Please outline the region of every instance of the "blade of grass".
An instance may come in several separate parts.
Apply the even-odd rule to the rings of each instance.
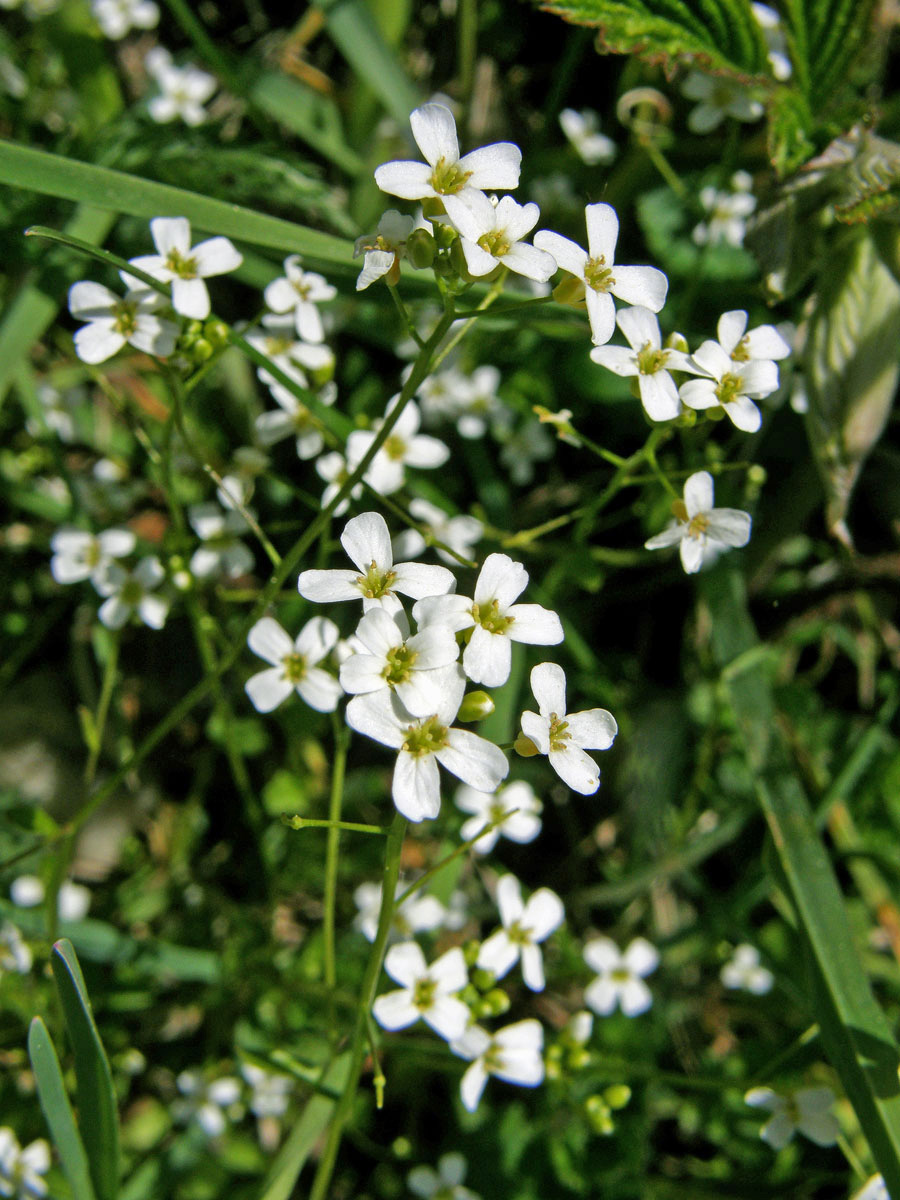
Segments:
[[[51,964],[75,1058],[78,1109],[81,1116],[82,1138],[88,1157],[92,1179],[98,1200],[116,1200],[119,1183],[119,1147],[117,1103],[109,1063],[96,1026],[80,965],[71,942],[64,938],[55,943],[51,957]]]
[[[410,82],[404,69],[397,56],[384,39],[372,13],[361,0],[319,0],[318,7],[324,12],[327,31],[341,53],[357,74],[383,102],[388,112],[406,129],[409,115],[420,103],[421,97]]]
[[[296,135],[311,148],[349,174],[355,176],[364,173],[365,163],[337,134],[332,125],[339,115],[334,102],[311,91],[289,77],[268,70],[257,77],[247,93],[249,101]]]
[[[790,894],[811,967],[807,1001],[821,1029],[822,1043],[856,1112],[889,1191],[900,1196],[900,1059],[891,1028],[875,1000],[854,943],[852,929],[832,864],[816,831],[813,814],[779,734],[775,703],[764,660],[748,653],[758,641],[747,607],[743,578],[735,571],[722,570],[707,573],[701,580],[701,591],[711,615],[713,652],[720,666],[755,782],[757,796],[771,832],[784,883]],[[739,658],[746,666],[726,669]]]
[[[66,1092],[58,1057],[51,1038],[42,1019],[35,1016],[30,1026],[28,1038],[28,1051],[35,1077],[40,1103],[46,1119],[74,1200],[97,1200],[92,1186],[87,1157]]]

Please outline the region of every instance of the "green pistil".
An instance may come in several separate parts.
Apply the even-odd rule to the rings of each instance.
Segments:
[[[585,282],[594,290],[598,292],[607,292],[615,285],[616,281],[612,274],[612,269],[606,266],[605,257],[601,255],[596,258],[590,258],[585,265],[584,272]]]
[[[732,352],[731,355],[732,360],[736,362],[746,362],[750,360],[749,343],[749,335],[745,335],[739,342]]]
[[[567,742],[571,739],[571,735],[568,731],[568,722],[561,718],[555,713],[551,713],[550,718],[549,737],[550,749],[554,751],[561,751],[565,749]]]
[[[416,980],[413,991],[413,1005],[421,1011],[429,1010],[433,1005],[437,986],[436,981],[427,976]]]
[[[531,932],[520,925],[519,922],[514,922],[506,931],[509,941],[515,945],[525,946],[531,944],[532,941]]]
[[[505,256],[510,251],[510,242],[508,241],[504,230],[494,230],[481,235],[478,239],[477,243],[481,248],[494,257],[499,258]]]
[[[494,1042],[484,1051],[483,1060],[485,1068],[490,1074],[502,1068],[503,1063],[502,1052],[500,1048]]]
[[[113,311],[115,320],[114,325],[114,330],[128,339],[137,329],[136,303],[123,300],[115,305]]]
[[[421,724],[409,726],[402,746],[403,750],[417,757],[423,755],[435,753],[446,745],[449,729],[440,723],[436,715],[425,719]]]
[[[299,405],[293,414],[293,422],[295,430],[299,433],[314,427],[314,422],[308,409],[303,405]]]
[[[612,970],[610,974],[611,979],[618,983],[626,983],[632,978],[632,974],[627,968],[621,967],[617,967]]]
[[[301,654],[294,652],[283,658],[284,678],[294,686],[304,678],[307,668],[305,659]]]
[[[643,375],[652,375],[663,369],[668,357],[668,351],[661,349],[654,349],[648,341],[637,353],[637,362],[639,373]]]
[[[386,655],[387,665],[382,675],[390,687],[405,682],[410,678],[411,670],[418,656],[417,652],[410,649],[405,645],[392,648]]]
[[[370,599],[380,599],[390,592],[392,586],[396,579],[396,573],[391,570],[381,571],[374,560],[370,565],[365,575],[358,576],[356,582],[365,598]]]
[[[389,458],[395,461],[403,461],[407,450],[407,444],[403,438],[396,434],[392,434],[387,438],[383,444],[383,449]]]
[[[720,381],[715,388],[715,394],[721,406],[723,406],[734,401],[736,396],[740,394],[743,382],[740,376],[733,374],[729,372],[723,375]]]
[[[431,177],[430,182],[436,193],[442,195],[455,194],[461,191],[473,172],[461,170],[458,164],[446,164],[444,159],[440,158],[434,168]]]
[[[124,583],[119,594],[119,598],[123,604],[133,607],[137,606],[143,598],[144,594],[144,589],[140,582],[133,578],[129,578]]]
[[[495,598],[487,605],[473,604],[471,611],[474,621],[490,633],[495,634],[503,634],[513,625],[515,617],[501,615],[499,611],[499,601]]]
[[[192,279],[197,277],[197,266],[195,258],[182,256],[177,249],[170,249],[166,259],[165,266],[174,275],[183,279]]]
[[[502,823],[506,812],[506,806],[502,803],[498,802],[494,802],[488,809],[490,824],[498,825]]]

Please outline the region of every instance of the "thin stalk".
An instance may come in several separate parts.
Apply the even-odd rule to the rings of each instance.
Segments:
[[[457,53],[459,86],[461,95],[465,101],[469,98],[473,84],[477,43],[478,21],[477,0],[459,0],[457,19]]]
[[[89,786],[93,783],[99,759],[117,671],[120,644],[118,631],[111,631],[111,643],[104,669],[101,691],[93,723],[94,741],[90,749],[84,773],[85,783]]]
[[[418,330],[413,322],[408,310],[402,299],[396,286],[388,281],[386,281],[389,292],[394,303],[403,321],[410,336],[419,348],[421,349],[424,343],[422,338]]]
[[[323,955],[324,982],[329,989],[334,989],[337,981],[335,959],[335,915],[339,852],[340,826],[345,770],[349,741],[349,731],[337,714],[332,714],[334,749],[330,795],[326,852],[323,927],[324,944]],[[329,1002],[329,1029],[335,1034],[333,1005]]]
[[[416,892],[422,889],[429,881],[454,860],[469,850],[486,834],[491,832],[520,809],[512,807],[487,824],[473,837],[462,843],[446,856],[416,879],[397,899],[397,906],[401,905]],[[505,749],[508,747],[499,747]]]
[[[431,371],[436,370],[448,355],[465,335],[477,318],[476,314],[465,319],[460,329],[456,331],[433,361],[429,369]],[[501,267],[498,277],[494,282],[490,290],[478,305],[477,312],[481,313],[490,308],[501,293],[508,270]],[[448,302],[452,305],[451,298]]]
[[[340,830],[385,836],[389,834],[389,828],[373,825],[352,822],[305,818],[300,816],[289,816],[283,813],[282,822],[287,826],[295,830],[301,830],[307,828],[323,828],[330,829],[335,828]]]

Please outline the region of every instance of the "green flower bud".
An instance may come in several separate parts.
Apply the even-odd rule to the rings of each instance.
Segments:
[[[423,216],[429,220],[447,215],[442,200],[438,197],[427,197],[422,200],[422,208]]]
[[[630,1101],[632,1093],[630,1087],[624,1084],[612,1085],[604,1089],[603,1096],[610,1108],[614,1110],[619,1110],[625,1107]]]
[[[521,732],[516,739],[513,747],[516,753],[523,757],[531,757],[540,753],[534,742]]]
[[[748,482],[757,488],[761,488],[765,483],[767,479],[767,471],[761,464],[752,464],[749,469],[747,476]]]
[[[212,345],[218,349],[227,345],[229,331],[227,325],[216,318],[210,318],[203,324],[203,335]]]
[[[601,1095],[596,1095],[589,1096],[585,1103],[585,1113],[592,1128],[597,1134],[608,1135],[614,1131],[614,1124],[609,1107]]]
[[[490,1010],[489,1016],[498,1017],[509,1011],[511,1004],[508,994],[502,988],[494,988],[485,996],[485,1001]]]
[[[419,228],[412,231],[406,243],[407,258],[415,269],[426,269],[432,267],[437,251],[437,245],[434,237],[427,229]]]
[[[475,966],[480,950],[480,942],[476,939],[472,939],[464,944],[463,949],[464,958],[467,966],[470,970]]]
[[[696,425],[698,417],[697,411],[689,407],[685,406],[676,420],[675,424],[684,428],[689,428]]]
[[[466,723],[482,720],[494,712],[495,706],[492,697],[486,692],[482,690],[476,690],[465,695],[457,717],[459,721]]]
[[[457,238],[450,247],[449,254],[449,259],[454,272],[459,278],[468,282],[472,282],[473,278],[469,274],[464,252],[460,240]]]
[[[198,337],[193,343],[190,349],[191,354],[196,362],[205,362],[213,356],[214,352],[214,346],[204,337]]]
[[[493,987],[495,980],[495,976],[493,972],[481,968],[475,967],[472,972],[471,979],[474,984],[481,992],[486,993]]]
[[[669,349],[674,349],[687,354],[689,350],[689,345],[687,340],[684,335],[678,332],[672,332],[665,340],[663,344],[664,348]]]

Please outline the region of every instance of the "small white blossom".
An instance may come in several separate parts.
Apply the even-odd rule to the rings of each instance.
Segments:
[[[223,1133],[230,1119],[236,1119],[240,1114],[239,1102],[241,1093],[240,1081],[234,1077],[227,1076],[207,1083],[198,1071],[186,1070],[177,1075],[176,1085],[185,1100],[177,1100],[173,1105],[173,1112],[177,1120],[185,1123],[192,1119],[196,1120],[207,1137],[216,1138]]]
[[[266,287],[264,294],[265,304],[277,314],[292,313],[298,337],[304,341],[314,343],[323,342],[324,330],[318,304],[332,300],[337,294],[336,288],[327,282],[322,275],[302,270],[300,256],[295,254],[284,259],[285,276],[277,278]]]
[[[408,562],[394,563],[387,524],[380,514],[368,511],[348,521],[341,536],[342,546],[361,574],[348,570],[308,570],[301,573],[298,582],[299,593],[316,604],[363,599],[364,612],[379,606],[396,613],[402,606],[397,593],[417,599],[449,591],[456,584],[453,575],[446,567]]]
[[[615,310],[614,297],[629,305],[640,305],[657,314],[664,305],[669,282],[662,271],[648,266],[622,266],[615,263],[615,252],[619,229],[618,217],[612,206],[604,203],[587,205],[585,212],[588,240],[588,252],[569,239],[549,230],[541,230],[535,235],[534,244],[551,254],[560,268],[583,283],[588,314],[594,345],[602,345],[609,341],[615,329]]]
[[[610,345],[596,346],[590,353],[591,360],[623,377],[637,377],[641,400],[648,417],[655,421],[671,420],[678,416],[681,410],[678,388],[669,371],[690,371],[692,368],[688,354],[674,349],[663,349],[658,320],[650,310],[640,305],[616,312],[616,321],[632,349]]]
[[[490,687],[501,686],[510,676],[512,642],[543,645],[556,644],[563,640],[563,629],[557,614],[536,604],[518,604],[514,602],[527,585],[529,576],[524,566],[503,553],[492,553],[484,562],[475,585],[473,598],[452,594],[427,598],[414,604],[413,613],[420,625],[442,624],[457,632],[472,628],[472,633],[463,655],[463,667],[470,680]]]
[[[70,921],[80,921],[88,912],[91,901],[91,889],[64,879],[60,886],[57,895],[57,910],[61,920]],[[26,875],[15,879],[10,887],[10,897],[17,906],[28,908],[37,906],[43,902],[45,895],[44,885],[38,876]]]
[[[324,440],[318,421],[304,404],[290,391],[285,387],[274,384],[270,387],[271,394],[279,406],[278,410],[264,412],[255,418],[256,433],[263,445],[270,446],[293,435],[298,458],[304,461],[316,457],[323,450]],[[337,398],[337,388],[329,382],[318,393],[319,402],[328,406],[332,406]]]
[[[547,755],[551,766],[569,787],[582,794],[592,794],[598,789],[600,781],[597,765],[585,751],[589,749],[605,750],[611,746],[618,731],[616,721],[607,710],[596,708],[573,714],[566,713],[566,680],[564,670],[555,663],[542,663],[532,669],[530,677],[532,690],[540,710],[539,715],[529,711],[523,712],[521,719],[522,733],[535,744],[539,753]]]
[[[787,50],[787,42],[779,14],[771,6],[753,1],[751,8],[754,16],[762,29],[768,52],[767,57],[775,79],[782,83],[791,77],[792,65]]]
[[[501,374],[496,367],[486,364],[475,369],[466,381],[467,386],[456,413],[457,430],[460,436],[467,439],[477,439],[484,436],[490,420],[499,416],[506,409],[497,392]]]
[[[165,572],[157,557],[150,556],[141,559],[132,571],[127,571],[115,563],[108,568],[102,579],[96,581],[95,585],[101,596],[107,597],[98,614],[100,620],[108,629],[121,629],[135,613],[146,626],[157,630],[163,628],[170,606],[169,601],[155,592],[165,577]]]
[[[433,425],[442,420],[455,421],[467,403],[470,397],[470,378],[457,367],[451,366],[438,371],[426,377],[420,384],[416,393],[426,422]],[[412,369],[407,367],[404,372],[404,380]]]
[[[0,927],[0,976],[4,972],[12,972],[20,974],[26,974],[30,971],[32,964],[32,954],[15,925],[9,922],[1,922]]]
[[[213,237],[192,247],[190,224],[187,218],[180,217],[172,218],[158,217],[150,221],[150,231],[158,253],[132,258],[130,263],[156,279],[172,285],[172,305],[177,312],[186,317],[203,320],[209,316],[211,306],[205,279],[237,269],[244,259],[227,237]],[[123,271],[121,276],[128,286],[136,282]]]
[[[467,1164],[463,1155],[456,1152],[450,1152],[441,1156],[437,1164],[437,1171],[428,1166],[418,1166],[412,1169],[407,1176],[407,1185],[414,1195],[424,1200],[480,1200],[479,1196],[468,1188],[462,1186],[467,1170]]]
[[[696,573],[704,564],[713,561],[726,547],[740,547],[748,544],[752,524],[750,515],[742,510],[713,508],[713,478],[707,471],[693,473],[685,482],[683,502],[677,500],[673,505],[676,519],[669,527],[645,542],[645,548],[652,550],[679,545],[682,565],[686,573]]]
[[[334,712],[343,693],[336,678],[317,665],[332,651],[339,637],[338,627],[327,618],[315,617],[306,623],[296,638],[292,639],[278,622],[265,616],[253,626],[248,635],[248,647],[272,666],[252,676],[245,685],[246,692],[258,712],[271,712],[295,691],[310,707],[321,712]]]
[[[794,1133],[798,1131],[819,1146],[830,1146],[837,1142],[840,1132],[839,1125],[831,1110],[836,1098],[834,1092],[829,1087],[816,1087],[799,1090],[787,1096],[782,1096],[766,1086],[749,1089],[744,1098],[746,1104],[755,1107],[762,1108],[772,1113],[770,1120],[761,1128],[760,1135],[775,1150],[780,1150],[792,1140]]]
[[[723,985],[728,988],[748,991],[755,995],[763,995],[770,991],[774,982],[774,977],[771,971],[761,965],[759,952],[755,947],[748,944],[736,945],[732,958],[721,968],[720,977]]]
[[[719,126],[727,116],[746,122],[754,122],[764,115],[764,106],[751,92],[746,85],[723,76],[715,76],[692,70],[681,85],[681,91],[686,98],[700,102],[689,113],[687,119],[688,128],[695,134],[706,134]]]
[[[496,901],[501,917],[502,927],[486,939],[479,949],[477,964],[480,968],[491,971],[497,979],[503,978],[521,956],[523,981],[533,991],[542,991],[545,984],[542,955],[539,944],[558,928],[564,918],[564,908],[559,896],[549,888],[538,889],[523,905],[520,882],[512,875],[504,875],[497,884]]]
[[[364,290],[379,279],[388,276],[391,283],[396,283],[395,275],[399,278],[399,263],[406,253],[406,243],[415,225],[413,218],[390,209],[383,214],[374,233],[357,238],[354,248],[354,258],[364,254],[363,267],[357,279],[356,291]]]
[[[282,1074],[270,1072],[250,1062],[241,1065],[241,1074],[252,1090],[249,1106],[251,1113],[260,1118],[273,1117],[278,1118],[284,1115],[287,1109],[291,1094],[295,1087],[295,1081],[290,1077]]]
[[[148,112],[156,123],[169,123],[177,118],[193,128],[206,122],[208,115],[203,106],[215,92],[217,83],[213,76],[189,63],[180,67],[171,62],[164,63],[157,60],[157,69],[152,72],[160,89],[160,94],[151,98],[148,104]]]
[[[340,452],[334,451],[319,456],[315,464],[316,472],[327,484],[321,499],[322,508],[326,507],[338,493],[358,463],[348,462]],[[351,499],[356,500],[362,496],[364,486],[360,480],[334,509],[333,516],[340,516],[347,511]]]
[[[522,241],[539,220],[540,211],[536,203],[520,205],[510,197],[503,197],[495,207],[483,192],[469,190],[457,196],[446,196],[444,202],[447,214],[460,234],[460,239],[468,270],[472,276],[481,277],[489,274],[500,264],[516,273],[539,282],[546,282],[556,271],[556,262],[552,254]]]
[[[555,450],[554,440],[540,421],[529,418],[522,422],[514,432],[504,429],[500,430],[500,438],[503,444],[500,453],[500,462],[508,471],[513,482],[520,486],[528,485],[534,477],[533,463],[551,458]]]
[[[598,975],[585,990],[584,1001],[596,1014],[604,1016],[611,1014],[618,1005],[628,1018],[641,1014],[651,1007],[653,997],[643,979],[655,970],[659,962],[659,952],[644,938],[635,938],[623,953],[609,937],[599,937],[586,943],[583,949],[584,960]]]
[[[421,469],[434,469],[443,465],[449,459],[450,449],[439,439],[419,433],[420,413],[414,401],[408,401],[390,433],[375,455],[364,476],[365,482],[379,495],[390,495],[404,485],[406,466]],[[371,446],[383,421],[375,421],[372,430],[354,430],[349,436],[347,442],[348,460],[359,462]],[[389,417],[400,397],[394,396],[385,410],[385,419]]]
[[[610,162],[616,155],[616,144],[600,131],[599,115],[593,110],[585,109],[578,111],[567,107],[559,113],[559,123],[564,133],[582,160],[589,166]]]
[[[121,40],[132,28],[147,29],[155,27],[159,18],[159,7],[151,0],[91,0],[92,13],[105,36],[114,40]]]
[[[490,1075],[519,1086],[534,1087],[539,1085],[544,1079],[543,1046],[543,1028],[537,1020],[526,1019],[504,1027],[492,1034],[477,1026],[472,1026],[458,1039],[451,1044],[451,1049],[471,1062],[461,1081],[461,1096],[464,1107],[471,1112],[476,1110],[485,1086]]]
[[[94,365],[105,361],[128,344],[143,352],[165,358],[172,353],[179,331],[175,323],[155,315],[155,310],[165,304],[165,298],[146,289],[139,281],[131,280],[138,285],[122,298],[103,285],[89,281],[80,281],[71,286],[68,296],[68,308],[74,318],[87,323],[74,334],[75,352],[82,361]]]
[[[340,682],[345,692],[355,695],[372,693],[386,688],[394,691],[411,715],[423,716],[436,710],[447,681],[446,668],[457,661],[459,650],[453,631],[445,627],[429,627],[410,637],[405,617],[401,612],[392,616],[382,609],[374,608],[363,616],[356,629],[355,637],[362,647],[360,652],[346,658],[340,668]]]
[[[372,1011],[375,1018],[385,1029],[393,1031],[405,1028],[415,1023],[420,1017],[440,1036],[449,1041],[463,1035],[471,1013],[468,1007],[457,995],[468,984],[468,975],[462,949],[453,947],[428,966],[421,948],[414,941],[393,945],[387,952],[384,967],[391,978],[402,985],[401,989],[381,995],[374,1000]]]
[[[217,575],[223,575],[229,579],[235,579],[252,571],[255,561],[253,553],[240,539],[238,535],[246,532],[248,527],[245,518],[235,509],[223,510],[217,503],[206,503],[191,506],[188,511],[188,519],[195,532],[204,544],[194,552],[190,561],[190,569],[194,576],[201,579],[207,579]]]
[[[879,1173],[870,1178],[860,1190],[855,1192],[851,1200],[891,1200],[883,1178]]]
[[[381,190],[405,199],[443,198],[467,194],[475,190],[510,190],[518,186],[522,152],[512,143],[499,143],[481,148],[460,157],[455,121],[449,109],[441,104],[429,103],[413,111],[409,119],[414,137],[427,163],[395,161],[380,165],[375,172],[375,181]]]
[[[454,796],[454,802],[460,810],[472,814],[459,831],[464,842],[474,838],[480,830],[495,822],[495,826],[474,842],[472,849],[477,854],[488,854],[501,836],[519,844],[529,843],[537,837],[541,828],[541,803],[530,784],[524,781],[513,781],[494,793],[485,793],[465,785],[458,788]]]
[[[684,405],[699,410],[721,407],[735,426],[745,432],[757,432],[761,426],[762,418],[759,408],[753,401],[769,395],[778,389],[779,382],[778,369],[774,361],[766,360],[735,361],[717,341],[707,340],[690,357],[691,369],[702,377],[682,383],[679,394]]]
[[[21,1147],[11,1127],[1,1127],[0,1132],[0,1196],[9,1197],[13,1200],[33,1200],[47,1195],[47,1186],[42,1176],[49,1171],[51,1164],[50,1145],[43,1139],[35,1140],[25,1147]]]
[[[733,310],[722,314],[717,324],[718,343],[734,362],[764,361],[781,360],[791,355],[791,346],[779,330],[771,325],[761,325],[747,332],[748,314],[743,310]]]
[[[51,547],[54,553],[50,563],[50,569],[54,579],[61,584],[69,584],[89,579],[94,582],[102,580],[114,559],[125,557],[133,551],[136,544],[135,535],[128,529],[109,529],[97,535],[75,529],[61,529],[51,538]]]
[[[720,191],[711,185],[703,187],[699,194],[700,203],[706,213],[706,219],[700,222],[692,231],[692,238],[697,245],[713,245],[723,242],[735,247],[742,247],[746,231],[746,221],[756,208],[756,197],[751,193],[752,177],[744,171],[738,171],[731,177],[731,191]]]
[[[427,527],[427,531],[434,540],[441,543],[462,557],[469,557],[475,544],[480,541],[484,533],[484,526],[477,518],[463,514],[451,516],[430,502],[420,498],[414,498],[409,505],[410,515]],[[418,529],[406,529],[392,539],[395,557],[414,558],[423,552],[428,544]],[[457,562],[453,555],[438,546],[435,552],[442,561],[451,565]]]
[[[444,906],[436,897],[415,891],[401,904],[394,906],[390,931],[392,937],[408,941],[417,933],[434,931],[444,926],[447,912]],[[375,941],[382,901],[382,886],[378,883],[366,882],[359,885],[353,893],[358,912],[352,924],[371,942]],[[395,901],[410,887],[410,880],[399,880],[395,889]]]

